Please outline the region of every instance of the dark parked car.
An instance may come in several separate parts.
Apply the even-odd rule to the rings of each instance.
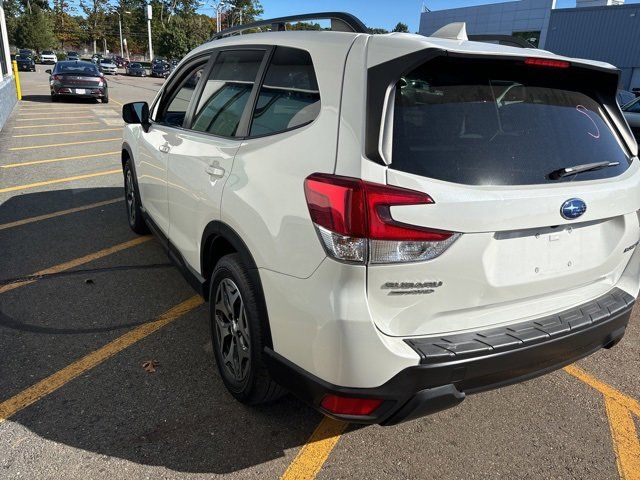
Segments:
[[[50,82],[51,98],[54,102],[63,97],[76,97],[101,99],[102,103],[108,103],[109,99],[108,90],[108,86],[106,80],[99,71],[94,63],[82,61],[61,61],[56,64],[53,70],[46,70],[50,75]]]
[[[17,65],[19,71],[31,71],[35,72],[36,70],[34,59],[30,56],[22,54],[18,54],[15,58]]]
[[[155,77],[166,78],[171,71],[171,65],[167,62],[157,62],[152,65],[151,76]]]
[[[29,49],[20,49],[18,52],[19,55],[29,56],[30,57],[35,61],[36,56],[34,51]]]
[[[80,57],[78,53],[77,52],[69,51],[71,52],[67,52],[67,60],[72,61],[80,60]]]
[[[634,101],[625,105],[622,109],[624,115],[636,138],[640,143],[640,97],[637,97]]]
[[[120,68],[126,68],[129,64],[129,62],[124,58],[118,55],[113,57],[113,62]]]
[[[126,74],[130,76],[138,76],[142,77],[146,76],[146,71],[140,63],[131,63],[127,66],[126,70]]]

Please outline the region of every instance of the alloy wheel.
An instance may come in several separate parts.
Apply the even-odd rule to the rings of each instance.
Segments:
[[[136,216],[136,204],[134,184],[132,174],[130,169],[128,169],[126,175],[126,196],[127,206],[130,224],[135,224]]]
[[[245,380],[249,371],[251,362],[250,358],[249,325],[242,296],[236,284],[229,278],[223,278],[217,286],[215,297],[215,331],[220,357],[227,373],[237,382]]]

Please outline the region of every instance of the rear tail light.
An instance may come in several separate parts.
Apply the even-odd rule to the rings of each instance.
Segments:
[[[330,394],[325,396],[321,402],[321,407],[330,413],[342,415],[367,416],[374,412],[384,401],[380,399],[344,397]]]
[[[334,258],[343,261],[363,263],[367,260],[371,263],[397,263],[430,260],[440,255],[460,236],[456,233],[403,224],[394,220],[391,216],[390,210],[391,206],[430,204],[434,203],[431,197],[423,193],[397,187],[366,182],[358,179],[324,174],[314,174],[305,179],[305,195],[312,220],[318,232],[327,253]]]
[[[570,68],[570,62],[559,60],[550,59],[542,58],[526,58],[524,63],[527,65],[534,66],[546,67],[555,68]]]
[[[62,77],[59,75],[53,75],[52,78],[53,81],[62,81]]]

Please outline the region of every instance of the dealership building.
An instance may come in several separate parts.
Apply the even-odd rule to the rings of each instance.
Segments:
[[[424,8],[421,14],[419,33],[428,36],[443,26],[455,22],[466,22],[468,33],[473,35],[494,34],[513,35],[527,40],[539,47],[561,55],[605,61],[621,69],[621,88],[640,87],[640,4],[624,4],[624,0],[576,0],[576,8],[556,8],[556,0],[519,0],[499,3],[434,11]]]

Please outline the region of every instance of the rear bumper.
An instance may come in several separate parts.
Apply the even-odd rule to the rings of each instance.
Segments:
[[[403,370],[381,386],[373,388],[352,388],[333,385],[306,372],[268,348],[265,356],[274,379],[320,411],[336,418],[358,423],[392,425],[458,405],[469,394],[492,389],[530,379],[568,365],[602,348],[610,348],[623,337],[635,299],[620,289],[615,289],[595,300],[555,315],[503,328],[439,338],[410,339],[406,342],[421,356],[421,364]],[[383,399],[383,404],[368,417],[334,416],[322,410],[319,403],[326,394]]]
[[[56,87],[51,90],[52,95],[63,97],[94,98],[103,98],[107,96],[107,89],[103,87],[85,87],[85,94],[76,93],[76,87]]]

